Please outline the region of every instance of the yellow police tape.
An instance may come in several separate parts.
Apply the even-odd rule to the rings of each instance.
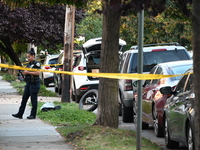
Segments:
[[[105,78],[120,79],[128,79],[145,80],[157,79],[166,78],[180,76],[187,75],[185,74],[169,75],[152,74],[132,74],[116,73],[79,73],[64,71],[56,71],[40,69],[27,68],[19,66],[3,64],[0,64],[0,67],[4,68],[8,68],[20,70],[35,71],[46,72],[50,72],[59,74],[76,75],[88,76],[97,77]],[[191,73],[186,73],[189,74]]]

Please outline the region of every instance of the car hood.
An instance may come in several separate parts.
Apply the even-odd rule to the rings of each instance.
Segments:
[[[88,55],[88,53],[92,53],[93,52],[94,54],[94,51],[100,51],[101,49],[102,38],[100,37],[98,38],[94,38],[89,40],[84,43],[82,47],[84,55]],[[119,38],[119,42],[120,48],[119,46],[119,51],[122,51],[124,46],[126,45],[126,42],[124,40],[120,39]]]

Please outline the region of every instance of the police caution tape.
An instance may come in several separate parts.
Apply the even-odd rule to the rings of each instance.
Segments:
[[[46,72],[50,72],[59,74],[76,75],[88,76],[104,78],[119,79],[128,79],[145,80],[157,79],[166,78],[180,76],[186,75],[191,73],[184,74],[170,75],[151,74],[132,74],[116,73],[79,73],[64,71],[56,71],[40,69],[27,68],[19,66],[3,64],[0,64],[0,67],[4,68],[8,68],[20,70],[35,71]]]

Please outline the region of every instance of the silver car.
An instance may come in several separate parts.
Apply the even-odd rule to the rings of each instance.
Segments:
[[[59,55],[51,55],[46,57],[44,62],[41,68],[42,69],[46,70],[50,70],[54,71],[55,69],[54,63],[55,64],[57,64],[58,56]],[[50,83],[53,83],[54,82],[53,73],[49,72],[41,72],[41,79],[43,84],[48,87]]]

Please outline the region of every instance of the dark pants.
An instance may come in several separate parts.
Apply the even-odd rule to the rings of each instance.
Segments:
[[[33,83],[27,82],[25,87],[24,92],[21,103],[21,106],[20,106],[18,114],[22,116],[23,116],[27,102],[29,98],[30,96],[31,98],[32,108],[30,116],[31,115],[35,117],[36,117],[37,109],[38,102],[37,101],[38,94],[40,87],[40,81],[36,82],[38,83]]]

